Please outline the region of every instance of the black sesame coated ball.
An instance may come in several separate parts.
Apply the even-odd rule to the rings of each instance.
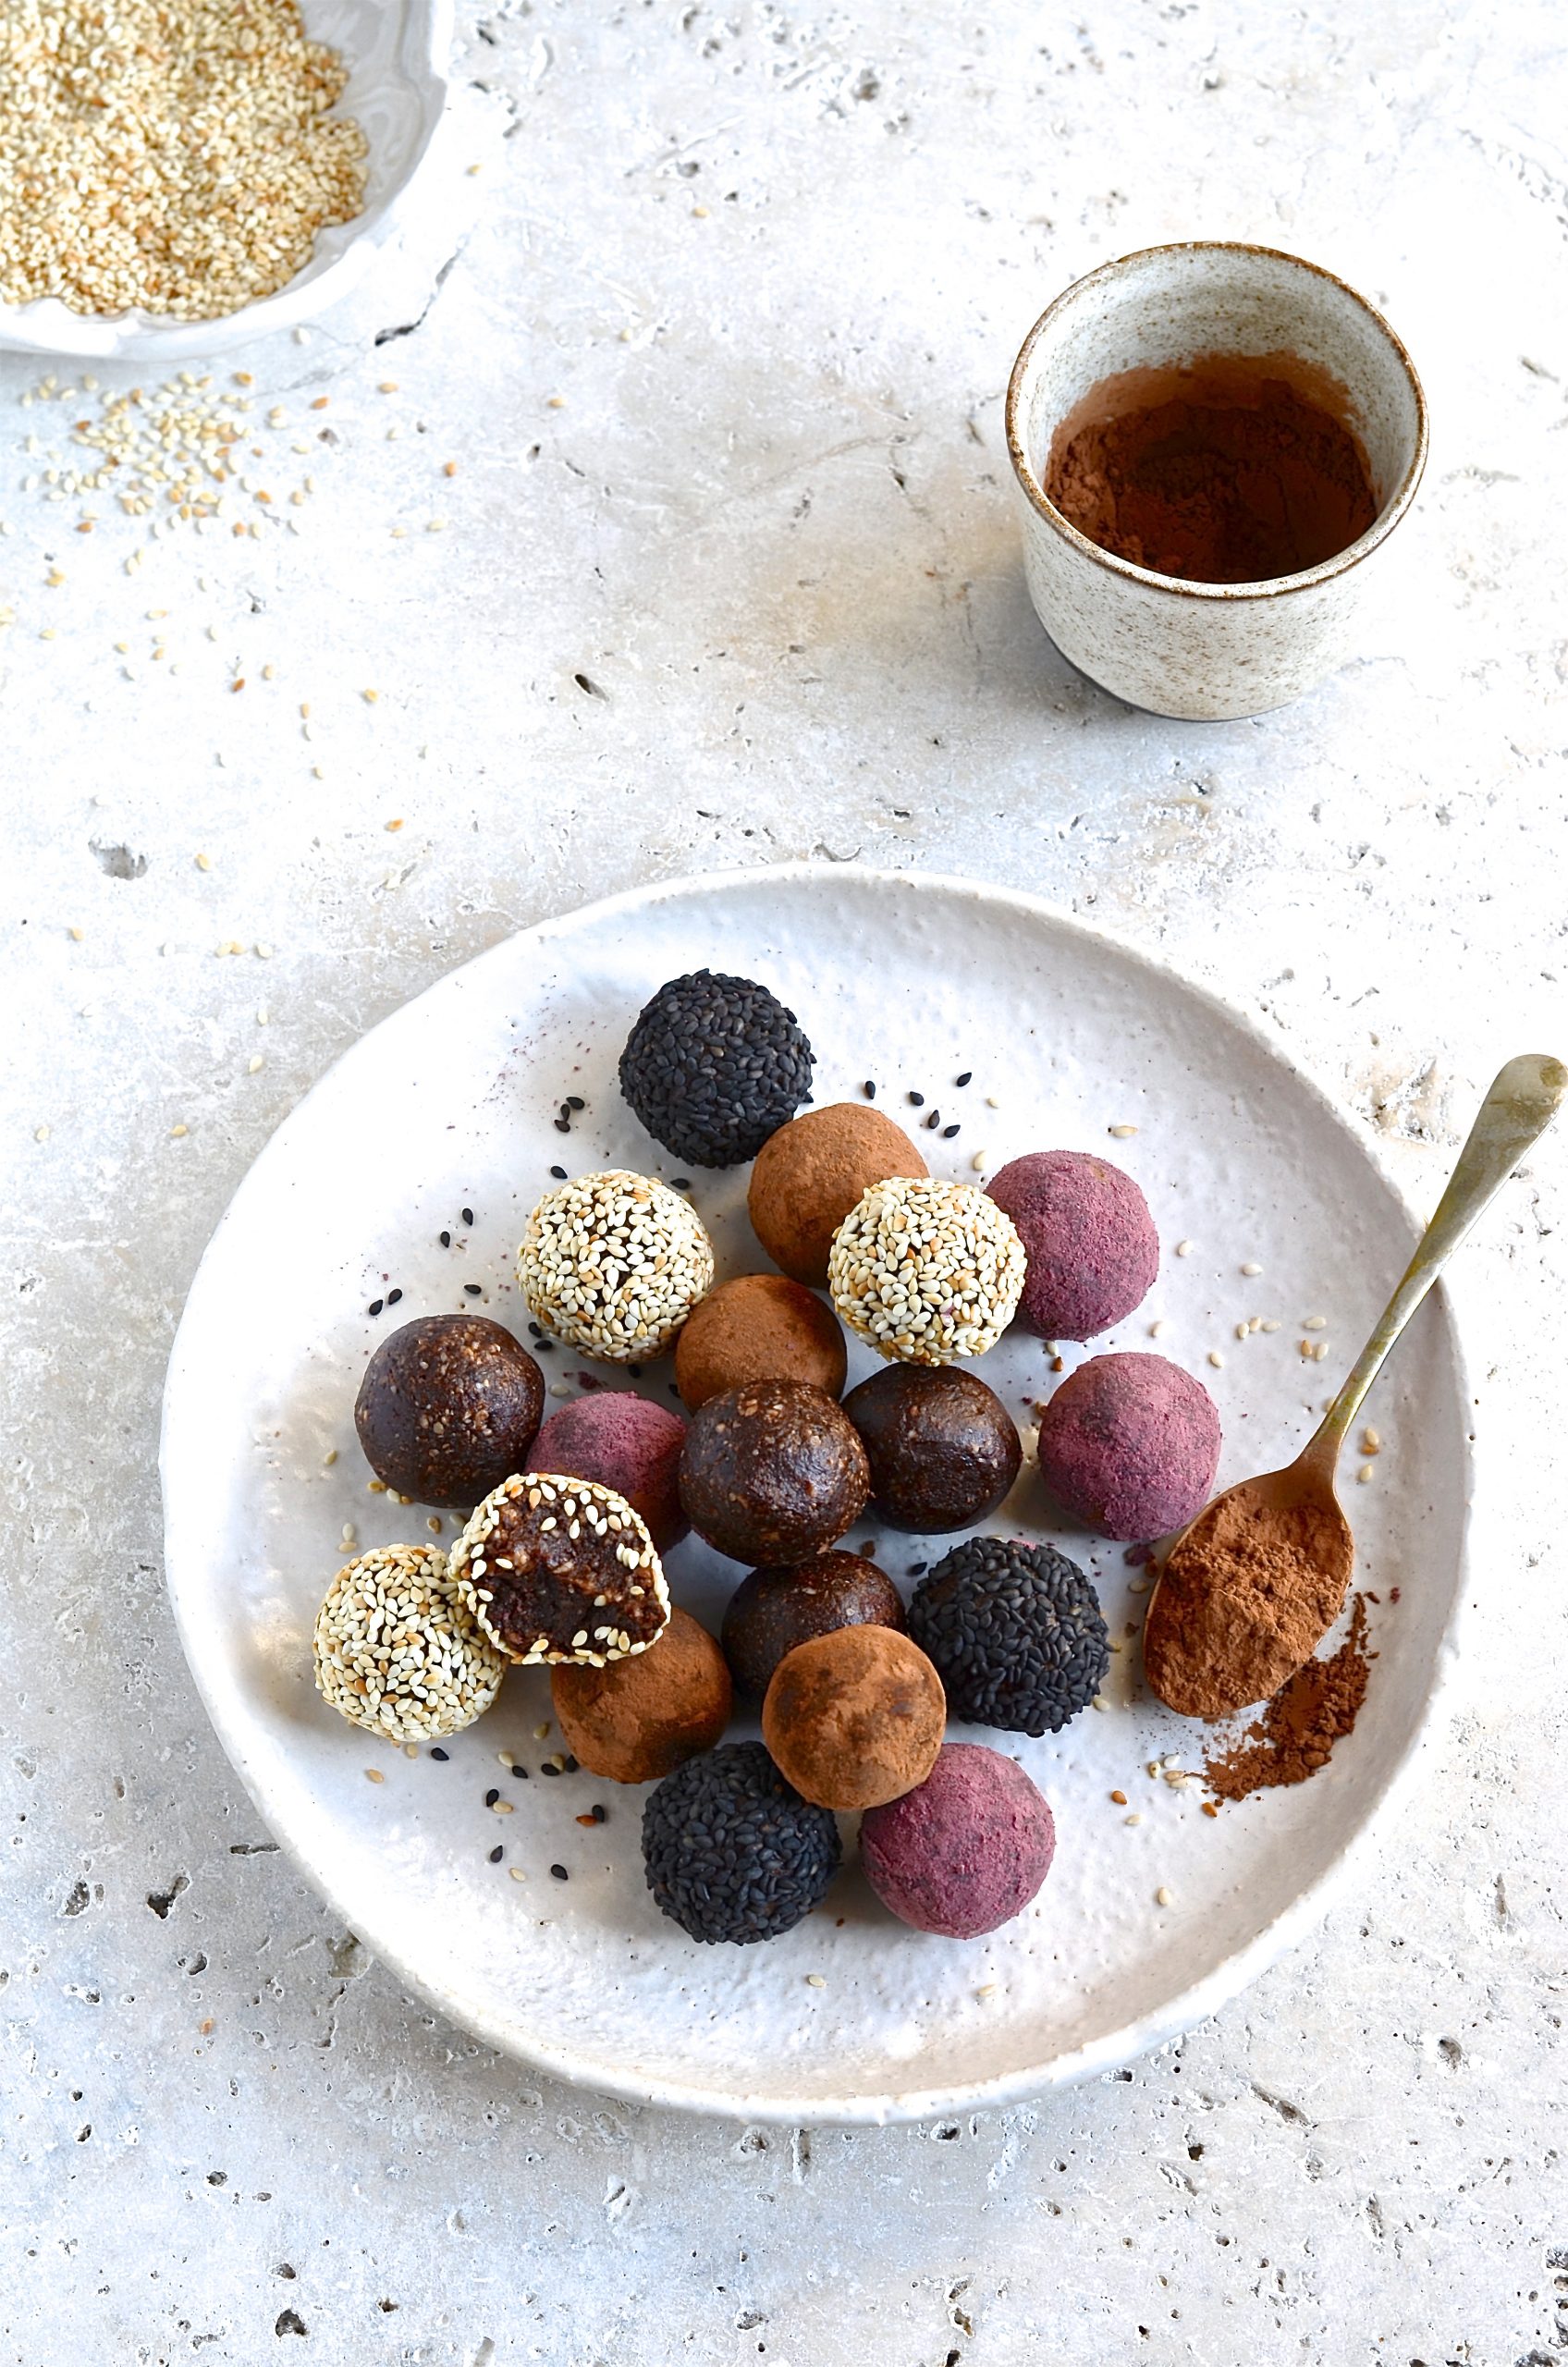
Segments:
[[[949,1716],[1034,1735],[1057,1731],[1089,1704],[1102,1683],[1109,1660],[1108,1631],[1092,1586],[1083,1570],[1053,1548],[978,1537],[952,1549],[919,1586],[908,1608],[909,1634],[936,1665],[947,1693]]]
[[[667,982],[641,1011],[620,1058],[619,1081],[624,1097],[648,1131],[683,1160],[717,1169],[749,1160],[810,1095],[814,1054],[793,1014],[766,987],[753,980],[704,970]]]
[[[761,1743],[729,1744],[689,1760],[660,1781],[643,1807],[643,1845],[647,1883],[662,1911],[699,1942],[746,1944],[780,1935],[801,1921],[824,1897],[841,1857],[838,1826],[831,1812],[804,1801],[779,1772]]]

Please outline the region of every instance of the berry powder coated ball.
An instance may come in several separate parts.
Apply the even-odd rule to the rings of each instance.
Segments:
[[[1026,1327],[1047,1340],[1085,1341],[1109,1329],[1136,1308],[1153,1285],[1158,1270],[1158,1237],[1142,1190],[1123,1171],[1097,1157],[1066,1150],[1027,1154],[1008,1163],[991,1179],[988,1194],[1011,1219],[1024,1245],[1028,1268],[1018,1313]]]
[[[748,1944],[779,1936],[801,1921],[825,1896],[842,1853],[833,1813],[804,1801],[780,1773],[761,1743],[726,1745],[687,1761],[661,1781],[644,1806],[642,1846],[648,1886],[662,1911],[698,1942]]]
[[[810,1095],[814,1053],[794,1015],[766,987],[752,979],[704,970],[666,982],[639,1014],[619,1060],[619,1084],[626,1100],[650,1134],[684,1161],[716,1169],[749,1160]]]
[[[919,1585],[908,1609],[909,1632],[935,1664],[946,1689],[950,1717],[1035,1735],[1058,1731],[1089,1704],[1103,1681],[1109,1661],[1109,1636],[1092,1585],[1084,1572],[1053,1548],[978,1537],[955,1547]]]
[[[866,1812],[861,1826],[862,1863],[871,1888],[892,1915],[918,1931],[949,1938],[974,1938],[994,1931],[1021,1912],[1039,1892],[1053,1861],[1055,1833],[1051,1809],[1028,1775],[1013,1760],[980,1745],[945,1744],[925,1781],[899,1799]]]
[[[680,1501],[677,1473],[686,1437],[686,1424],[676,1413],[628,1392],[604,1389],[566,1403],[542,1425],[524,1468],[567,1473],[607,1488],[625,1499],[645,1524],[661,1556],[688,1532]]]
[[[1147,1541],[1180,1529],[1197,1515],[1212,1490],[1222,1439],[1218,1411],[1203,1383],[1164,1357],[1142,1353],[1120,1353],[1092,1358],[1062,1381],[1046,1407],[1039,1430],[1038,1459],[1042,1480],[1060,1504],[1091,1528],[1115,1540]]]

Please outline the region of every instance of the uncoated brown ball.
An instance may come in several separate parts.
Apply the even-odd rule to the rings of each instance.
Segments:
[[[829,1551],[802,1564],[755,1569],[737,1587],[725,1612],[720,1638],[736,1686],[748,1695],[763,1696],[779,1662],[802,1641],[850,1625],[876,1625],[902,1631],[906,1624],[902,1602],[889,1577],[872,1562],[850,1551]]]
[[[693,1527],[717,1550],[744,1563],[771,1564],[802,1560],[835,1542],[862,1513],[869,1492],[870,1474],[862,1442],[836,1403],[821,1390],[793,1380],[763,1379],[709,1399],[692,1417],[679,1476],[682,1505]]]
[[[995,1392],[973,1375],[947,1367],[891,1365],[873,1375],[851,1392],[843,1408],[863,1440],[871,1467],[873,1493],[880,1516],[892,1527],[920,1534],[938,1534],[973,1527],[997,1507],[1010,1492],[1021,1468],[1022,1448],[1016,1426]]]
[[[387,1487],[422,1503],[469,1510],[503,1480],[523,1467],[541,1420],[545,1393],[541,1369],[508,1330],[487,1318],[452,1315],[415,1318],[388,1335],[373,1354],[355,1403],[355,1423],[361,1445],[374,1473]]]
[[[865,1809],[899,1798],[925,1780],[937,1760],[945,1726],[946,1703],[940,1677],[924,1653],[907,1637],[876,1625],[844,1628],[799,1645],[781,1662],[768,1687],[762,1712],[763,1737],[781,1772],[808,1801],[840,1811]]]
[[[664,1632],[645,1652],[599,1669],[560,1662],[551,1670],[552,1703],[570,1750],[589,1772],[618,1783],[635,1784],[657,1780],[687,1759],[717,1744],[729,1722],[732,1700],[731,1674],[717,1642],[692,1617],[675,1608]]]
[[[838,1103],[794,1117],[768,1138],[753,1161],[747,1208],[757,1239],[784,1273],[814,1289],[827,1287],[828,1252],[834,1232],[870,1185],[892,1176],[924,1177],[929,1172],[920,1152],[905,1132],[876,1108],[851,1103]]]
[[[846,1378],[847,1359],[843,1332],[831,1310],[802,1285],[778,1274],[751,1274],[722,1283],[699,1303],[684,1325],[676,1351],[675,1380],[685,1404],[693,1411],[714,1396],[752,1380],[783,1378],[808,1382],[837,1399]]]

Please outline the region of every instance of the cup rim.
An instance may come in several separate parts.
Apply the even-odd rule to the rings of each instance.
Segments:
[[[1174,596],[1226,601],[1268,599],[1310,588],[1348,571],[1379,546],[1408,510],[1426,467],[1428,443],[1427,408],[1421,382],[1406,347],[1382,313],[1350,283],[1308,259],[1250,240],[1171,240],[1110,259],[1069,283],[1037,317],[1022,344],[1008,382],[1004,418],[1010,460],[1021,489],[1034,510],[1073,549],[1113,574]],[[1170,576],[1121,558],[1085,536],[1049,501],[1025,451],[1020,425],[1024,386],[1037,345],[1060,309],[1086,287],[1156,255],[1218,252],[1268,257],[1326,280],[1352,300],[1380,331],[1404,372],[1416,411],[1413,454],[1396,487],[1366,532],[1331,558],[1295,574],[1241,583],[1214,583]]]

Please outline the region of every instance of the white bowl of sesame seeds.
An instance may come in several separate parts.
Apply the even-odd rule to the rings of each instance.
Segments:
[[[104,81],[104,116],[117,138],[79,153],[60,122],[43,55],[75,37],[85,73],[99,52],[97,12],[81,0],[46,10],[40,0],[16,0],[0,12],[0,348],[92,361],[171,362],[217,353],[319,315],[344,296],[394,231],[446,106],[453,0],[174,0],[172,15],[188,43],[183,64],[197,72],[217,31],[238,48],[243,108],[226,104],[228,145],[214,161],[211,140],[192,144],[191,183],[171,200],[172,216],[151,240],[116,190],[106,157],[136,141],[136,107],[143,102],[134,15],[155,0],[126,0],[124,72]],[[245,194],[252,180],[264,182],[268,210],[280,218],[276,236],[259,234]],[[248,228],[227,243],[211,225],[229,218],[223,193]],[[291,119],[286,162],[278,163],[280,114]],[[28,300],[3,300],[6,288],[47,287]]]

